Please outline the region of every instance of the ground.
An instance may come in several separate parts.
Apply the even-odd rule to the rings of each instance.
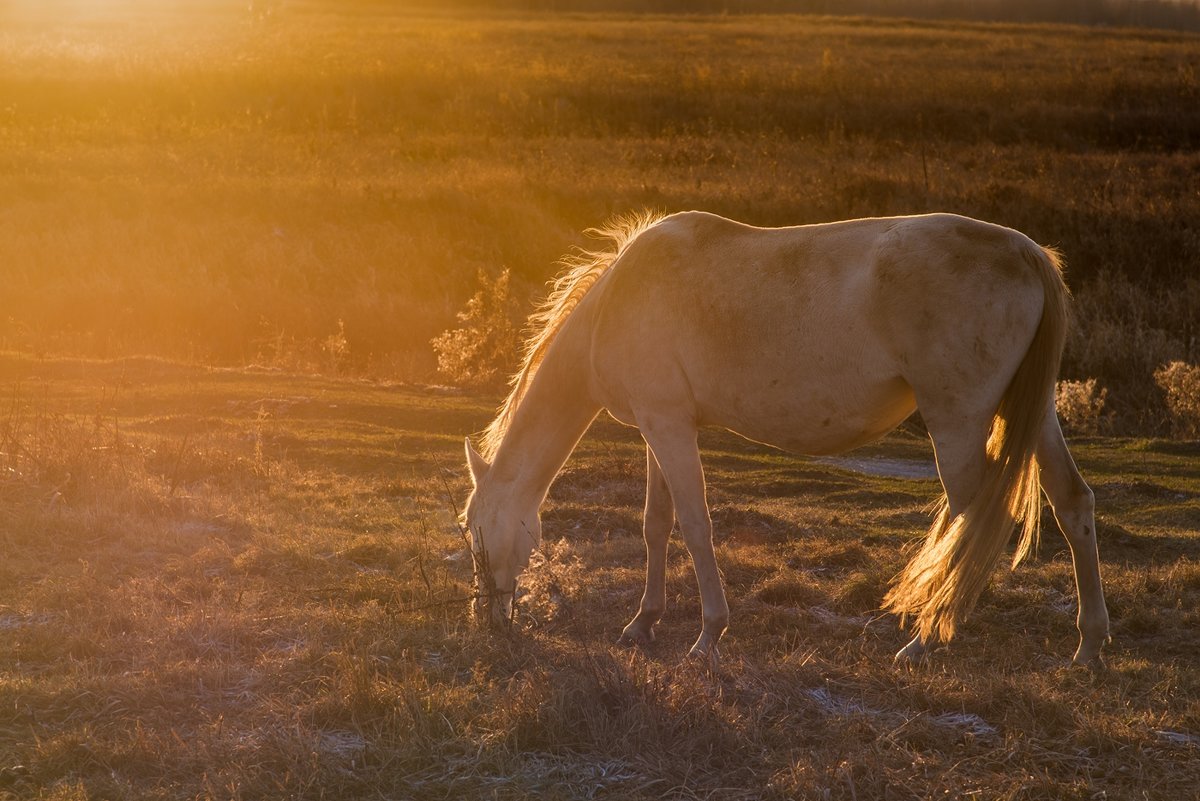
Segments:
[[[1161,440],[1087,439],[1071,445],[1096,494],[1102,560],[1113,624],[1106,672],[1068,668],[1076,638],[1070,556],[1050,523],[1037,558],[1011,573],[1003,566],[960,636],[917,669],[895,667],[890,656],[907,639],[897,619],[876,609],[888,583],[929,521],[922,509],[937,493],[928,443],[912,425],[842,461],[791,457],[714,430],[703,437],[718,548],[733,613],[721,664],[714,668],[684,658],[700,626],[698,599],[685,549],[673,538],[668,571],[668,609],[654,646],[642,652],[613,644],[641,597],[643,452],[635,432],[607,420],[597,422],[553,488],[544,513],[546,540],[510,633],[481,632],[468,614],[470,562],[454,518],[468,488],[461,438],[485,425],[498,399],[443,389],[252,370],[221,370],[154,360],[83,361],[0,356],[5,413],[0,425],[0,797],[53,799],[318,798],[1186,798],[1200,783],[1200,445]]]

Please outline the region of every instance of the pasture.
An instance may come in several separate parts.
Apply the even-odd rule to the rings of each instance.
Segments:
[[[715,671],[684,658],[699,628],[699,603],[688,555],[676,537],[669,548],[667,613],[648,652],[613,645],[641,596],[643,449],[632,430],[599,420],[554,487],[545,513],[546,557],[532,569],[512,633],[479,632],[467,612],[472,567],[453,515],[467,489],[460,437],[486,423],[495,399],[398,385],[270,372],[195,368],[147,359],[100,362],[6,357],[0,363],[4,394],[0,612],[0,791],[15,799],[390,798],[1184,798],[1200,783],[1200,464],[1196,446],[1160,440],[1098,439],[1073,443],[1081,468],[1096,490],[1102,563],[1113,621],[1107,672],[1068,668],[1076,639],[1070,559],[1061,536],[1048,527],[1038,556],[1011,574],[1003,569],[953,643],[914,671],[892,666],[891,655],[907,640],[894,618],[877,612],[884,590],[929,522],[922,509],[938,492],[926,439],[905,429],[843,461],[792,458],[715,431],[703,437],[720,560],[734,618]],[[863,470],[907,471],[912,479],[866,474]]]
[[[787,16],[647,16],[403,11],[377,3],[158,3],[61,2],[0,7],[0,679],[0,799],[924,799],[1185,799],[1200,787],[1200,445],[1174,439],[1153,371],[1170,359],[1199,360],[1200,38],[1169,32]],[[430,344],[476,291],[508,268],[522,308],[587,226],[638,207],[705,209],[766,226],[947,209],[1013,226],[1065,251],[1076,310],[1063,373],[1109,390],[1100,436],[1068,438],[1096,498],[1098,535],[1112,629],[1107,671],[1068,668],[1077,639],[1070,556],[1047,511],[1040,550],[1014,573],[1001,568],[957,638],[913,670],[891,664],[907,633],[878,606],[930,521],[924,509],[940,492],[919,422],[840,459],[795,458],[713,430],[701,435],[717,544],[733,617],[716,667],[684,658],[701,625],[694,574],[677,531],[668,550],[667,612],[647,650],[614,645],[643,591],[644,447],[634,431],[601,417],[553,486],[543,514],[545,545],[526,578],[511,632],[482,632],[469,615],[472,565],[456,516],[469,488],[461,441],[487,424],[500,398],[441,386]]]
[[[1166,434],[1164,401],[1150,376],[1162,363],[1200,360],[1199,260],[1200,37],[1180,33],[801,16],[406,13],[380,3],[297,0],[268,15],[248,14],[245,2],[165,3],[115,0],[104,8],[59,0],[5,5],[0,43],[0,266],[7,283],[0,304],[0,346],[32,353],[68,353],[99,358],[147,354],[207,364],[276,366],[429,382],[434,362],[429,340],[448,327],[483,275],[512,270],[515,295],[527,305],[583,230],[628,211],[701,209],[760,225],[788,225],[866,216],[951,211],[1007,225],[1064,250],[1078,311],[1065,362],[1066,378],[1099,380],[1117,433]]]

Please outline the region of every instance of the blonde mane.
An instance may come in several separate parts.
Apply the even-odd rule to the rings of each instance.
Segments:
[[[658,212],[644,211],[634,214],[618,216],[601,227],[585,230],[586,235],[609,241],[609,246],[594,251],[579,249],[559,260],[561,272],[550,284],[550,290],[546,298],[530,316],[526,324],[527,336],[522,349],[522,365],[510,381],[511,390],[494,419],[483,432],[480,440],[481,454],[489,461],[493,460],[515,413],[534,378],[546,353],[565,321],[589,290],[611,266],[636,237],[666,216]]]

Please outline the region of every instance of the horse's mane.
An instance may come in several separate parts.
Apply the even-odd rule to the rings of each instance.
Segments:
[[[527,337],[523,345],[521,366],[510,381],[511,390],[494,419],[483,432],[480,442],[481,453],[487,461],[492,461],[511,422],[547,351],[569,316],[589,290],[611,266],[637,236],[662,219],[664,215],[656,212],[643,211],[638,213],[615,217],[601,227],[587,229],[585,233],[595,238],[609,240],[609,246],[595,250],[578,249],[559,260],[561,272],[550,284],[550,290],[546,298],[530,316],[526,324]]]

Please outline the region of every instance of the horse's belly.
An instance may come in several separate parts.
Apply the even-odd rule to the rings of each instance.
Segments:
[[[750,439],[797,453],[816,455],[842,452],[879,438],[897,426],[916,408],[912,389],[901,377],[895,377],[857,383],[816,385],[778,380],[765,386],[741,385],[740,391],[707,393],[697,398],[701,424],[724,427]]]

